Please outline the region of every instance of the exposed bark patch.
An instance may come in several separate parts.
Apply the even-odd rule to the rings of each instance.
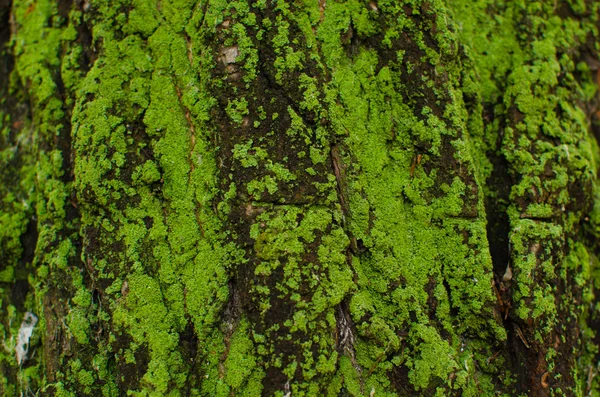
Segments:
[[[28,221],[26,232],[20,236],[20,240],[23,251],[20,261],[20,265],[24,267],[27,264],[31,264],[35,256],[35,250],[37,245],[38,237],[38,233],[37,224],[36,220],[32,218]]]
[[[122,333],[116,336],[116,341],[112,344],[115,355],[116,370],[117,370],[116,382],[120,390],[135,390],[139,388],[140,381],[146,372],[148,364],[150,360],[150,354],[145,345],[137,346],[132,352],[132,344],[133,340],[130,335]]]
[[[78,33],[77,42],[83,49],[82,54],[80,58],[79,65],[83,73],[87,73],[91,68],[98,58],[98,50],[93,43],[94,40],[91,28],[86,21],[83,13],[79,23],[76,27]]]
[[[73,4],[73,0],[59,0],[58,3],[57,7],[58,11],[58,15],[62,17],[63,18],[67,19],[72,8]]]
[[[493,172],[487,182],[488,193],[485,198],[485,204],[487,220],[487,234],[494,271],[497,278],[502,278],[509,264],[510,255],[509,238],[510,225],[507,211],[509,203],[509,196],[512,184],[512,180],[508,172],[508,163],[502,154],[492,155],[491,153],[488,157],[493,165]]]
[[[69,356],[73,353],[71,349],[72,341],[62,323],[62,319],[66,318],[68,310],[64,304],[63,300],[56,290],[51,290],[44,295],[44,317],[46,324],[46,336],[43,341],[44,345],[44,351],[46,375],[48,378],[48,383],[54,383],[57,379],[57,373],[61,370],[61,356]]]
[[[12,54],[4,48],[6,44],[10,39],[11,32],[10,27],[10,17],[12,6],[12,0],[0,0],[0,53],[2,57],[10,61],[12,58]],[[12,62],[0,63],[1,73],[8,75],[8,70],[12,69],[11,65]],[[6,83],[9,80],[1,80]]]
[[[184,331],[179,334],[179,344],[183,359],[186,364],[189,365],[190,371],[186,382],[188,394],[190,393],[192,388],[194,388],[199,382],[197,370],[196,371],[199,348],[199,340],[191,323],[188,323]]]
[[[356,330],[352,320],[347,302],[344,301],[338,305],[336,311],[336,320],[337,324],[336,333],[336,341],[337,347],[340,353],[348,355],[359,372],[360,372],[360,368],[356,362],[354,345],[356,341]]]

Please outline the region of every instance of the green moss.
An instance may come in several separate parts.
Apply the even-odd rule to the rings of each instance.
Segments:
[[[14,267],[12,266],[7,266],[1,271],[0,272],[0,282],[9,283],[11,283],[14,279]]]
[[[216,372],[218,356],[208,352],[222,349],[218,332],[212,329],[227,295],[225,261],[228,251],[222,247],[218,236],[220,224],[211,208],[214,195],[214,154],[204,139],[207,130],[201,128],[211,104],[197,93],[202,83],[190,64],[200,60],[199,50],[173,33],[181,30],[181,15],[191,15],[191,4],[179,4],[164,11],[175,25],[142,22],[148,20],[157,21],[156,10],[138,4],[130,13],[123,30],[129,34],[118,38],[112,34],[113,12],[110,5],[98,5],[100,16],[94,29],[95,39],[102,38],[102,55],[84,79],[73,116],[79,192],[89,192],[79,197],[85,227],[95,229],[103,225],[97,242],[100,247],[89,260],[97,267],[100,279],[115,280],[114,287],[106,290],[111,316],[119,331],[108,346],[124,364],[136,354],[148,355],[147,367],[141,369],[144,378],[124,380],[131,383],[131,393],[142,395],[162,395],[174,385],[171,395],[184,387],[190,365],[182,356],[189,353],[179,346],[179,335],[189,323],[199,339],[201,361],[207,373]],[[123,340],[133,341],[128,354],[118,348]],[[202,386],[210,390],[218,376],[213,374]],[[147,43],[137,35],[136,31],[148,36]],[[117,249],[113,249],[115,241],[122,245]]]
[[[254,339],[259,345],[258,352],[265,350],[266,354],[281,343],[286,343],[286,335],[297,335],[297,342],[303,353],[294,360],[290,357],[283,357],[284,361],[301,368],[303,377],[307,381],[314,378],[320,383],[321,376],[334,373],[337,354],[331,355],[331,335],[326,331],[334,319],[332,309],[343,299],[351,285],[351,274],[346,267],[346,258],[344,252],[348,243],[342,230],[331,225],[331,215],[327,208],[284,206],[277,206],[259,215],[251,228],[250,236],[255,240],[254,249],[257,257],[261,259],[261,263],[254,269],[259,281],[253,293],[264,301],[261,321],[268,322],[272,316],[285,316],[286,320],[282,320],[283,329],[277,331],[280,336],[274,338],[276,329],[267,329],[267,338]],[[294,309],[288,313],[278,313],[273,299],[290,299]],[[307,246],[317,243],[319,247],[315,260],[307,264],[303,258],[307,251]],[[293,383],[300,396],[310,392],[317,384],[306,383]],[[282,365],[273,357],[265,356],[267,367]],[[288,366],[285,371],[291,379],[295,378],[295,370]],[[317,350],[318,356],[311,352],[311,346]],[[329,318],[325,322],[321,317],[325,315]],[[299,215],[303,221],[298,221]],[[283,273],[283,279],[278,278]],[[312,335],[308,339],[305,335]]]
[[[277,180],[271,176],[266,176],[259,180],[254,180],[249,183],[247,187],[247,190],[250,195],[254,197],[260,197],[266,190],[270,194],[277,192],[278,188]]]
[[[551,351],[560,317],[570,312],[592,317],[597,260],[579,233],[595,181],[598,146],[588,135],[587,113],[582,105],[597,95],[591,69],[579,54],[589,37],[596,37],[596,5],[568,1],[568,16],[558,16],[553,4],[477,1],[392,3],[388,2],[276,3],[213,2],[204,7],[185,0],[153,7],[143,2],[95,2],[90,9],[65,12],[49,1],[15,4],[15,71],[9,79],[20,101],[33,104],[32,120],[12,120],[0,105],[0,262],[1,302],[9,302],[12,282],[27,280],[40,291],[29,295],[24,304],[43,318],[44,292],[61,292],[50,296],[67,314],[65,325],[74,356],[60,356],[64,371],[45,387],[58,395],[113,395],[127,391],[131,395],[259,395],[266,392],[284,395],[284,384],[272,391],[266,374],[277,370],[287,378],[292,395],[396,395],[399,387],[390,380],[409,369],[401,387],[423,394],[488,395],[498,386],[511,395],[517,382],[507,370],[507,357],[488,360],[509,336],[498,319],[490,243],[495,224],[486,232],[486,206],[497,202],[508,215],[511,278],[501,294],[512,302],[511,320],[532,326],[523,329],[528,340],[543,352],[550,373],[565,351]],[[581,325],[586,352],[577,356],[581,367],[573,374],[582,385],[595,352],[592,331]],[[35,218],[39,235],[33,263],[21,264],[22,237]],[[240,306],[253,309],[245,316],[225,307],[231,292],[250,298]],[[40,382],[38,361],[20,376],[32,385]],[[600,231],[597,207],[588,218],[592,236]],[[140,362],[139,374],[117,374],[118,369]],[[235,49],[235,60],[223,66],[222,49]],[[84,42],[82,22],[93,26],[91,43]],[[2,353],[0,365],[14,366],[14,359]],[[13,174],[22,182],[8,193]],[[267,143],[285,136],[282,148]],[[65,167],[74,158],[74,179]],[[18,324],[14,305],[7,316]],[[224,311],[233,317],[221,328]],[[506,182],[506,195],[496,185]],[[251,175],[240,182],[233,175]],[[504,172],[498,159],[507,160]]]
[[[418,353],[415,359],[408,359],[406,365],[410,368],[409,377],[411,383],[415,386],[417,390],[428,387],[432,380],[431,377],[437,377],[441,380],[445,381],[449,378],[449,374],[458,368],[457,362],[453,359],[454,351],[449,344],[440,337],[436,330],[430,327],[422,326],[415,326],[411,331],[411,337],[416,339],[414,341]]]
[[[227,358],[224,364],[225,372],[224,380],[231,388],[231,393],[239,393],[250,396],[260,396],[262,389],[262,380],[264,374],[257,366],[253,343],[249,336],[248,323],[245,319],[240,321],[238,328],[231,341]]]
[[[253,146],[253,140],[249,140],[246,144],[235,144],[233,152],[233,157],[241,162],[242,166],[247,168],[250,167],[258,167],[259,163],[268,158],[268,153],[262,148],[258,146]]]
[[[248,102],[243,98],[239,99],[234,99],[230,101],[226,109],[228,115],[234,123],[241,124],[243,121],[243,117],[249,113],[247,106],[248,106]]]
[[[554,8],[540,2],[498,5],[494,8],[504,16],[488,24],[483,12],[492,3],[482,1],[476,2],[453,3],[450,8],[459,28],[459,36],[467,47],[478,71],[483,102],[496,105],[491,115],[494,121],[473,135],[484,151],[479,154],[480,163],[485,164],[482,154],[486,152],[502,156],[508,161],[508,171],[515,176],[509,198],[511,260],[516,317],[534,324],[531,331],[525,329],[526,336],[535,337],[538,349],[549,349],[558,318],[586,309],[579,306],[576,289],[585,286],[587,259],[572,260],[572,252],[581,250],[569,240],[578,233],[575,224],[586,216],[585,206],[577,204],[569,211],[564,207],[578,195],[589,198],[589,188],[594,182],[595,167],[585,120],[585,109],[572,104],[585,102],[597,88],[584,64],[577,66],[577,57],[571,50],[584,44],[586,35],[597,36],[595,6],[575,2],[564,5],[575,14],[558,16]],[[566,267],[585,271],[572,288],[566,273]],[[546,358],[549,369],[553,367],[557,356],[551,355]],[[482,177],[487,178],[492,171],[488,163]],[[562,296],[573,294],[574,300],[565,303]],[[514,27],[528,25],[526,34]],[[591,14],[583,15],[585,7]],[[574,347],[580,342],[571,340]]]

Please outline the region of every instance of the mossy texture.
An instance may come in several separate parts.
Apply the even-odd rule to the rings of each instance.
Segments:
[[[598,393],[598,259],[600,219],[596,181],[600,151],[597,140],[598,4],[586,1],[356,1],[148,1],[136,0],[58,1],[0,2],[0,54],[7,65],[0,70],[0,322],[4,349],[0,349],[0,394],[72,396],[399,396],[586,395]],[[29,346],[32,353],[21,366],[13,353],[21,321],[27,311],[40,317]]]

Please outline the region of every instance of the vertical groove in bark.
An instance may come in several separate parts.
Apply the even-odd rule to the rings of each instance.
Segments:
[[[548,395],[554,389],[580,394],[586,380],[575,367],[576,359],[587,363],[585,330],[586,324],[576,320],[578,312],[584,317],[592,291],[590,278],[577,280],[572,276],[588,268],[589,252],[580,239],[580,227],[588,220],[596,170],[592,168],[593,155],[589,148],[588,126],[585,122],[588,104],[596,100],[589,94],[597,90],[589,72],[590,57],[585,55],[598,20],[598,7],[591,2],[577,4],[566,2],[557,8],[540,3],[523,6],[515,4],[497,5],[478,2],[466,6],[458,5],[456,18],[463,22],[461,36],[470,51],[481,76],[482,96],[486,109],[494,109],[483,116],[487,123],[479,144],[487,153],[489,160],[481,160],[488,174],[488,205],[490,241],[497,239],[502,245],[491,249],[497,260],[496,271],[499,305],[509,337],[505,352],[512,351],[511,365],[517,377],[517,391],[531,395]],[[504,241],[504,229],[497,224],[499,205],[506,206],[508,225],[508,245]],[[478,24],[473,16],[489,15],[490,19],[496,14],[508,15],[504,20]],[[506,63],[493,61],[497,48],[504,48],[508,54]],[[497,183],[499,177],[511,183]],[[506,159],[505,165],[499,164],[497,159]]]
[[[0,6],[0,198],[0,214],[2,218],[0,235],[0,332],[3,336],[4,347],[0,353],[0,395],[14,395],[21,388],[29,386],[26,378],[21,375],[19,368],[15,365],[14,344],[7,340],[6,335],[15,335],[28,308],[26,300],[30,289],[27,279],[29,274],[37,237],[33,208],[29,207],[31,200],[31,194],[26,183],[21,183],[22,179],[27,179],[31,174],[27,167],[32,157],[31,148],[24,144],[28,132],[30,111],[23,88],[14,78],[14,55],[10,44],[12,21],[12,1],[1,1]],[[24,367],[35,367],[38,360],[24,360]],[[35,345],[32,339],[31,348],[26,358],[30,357]],[[31,387],[35,389],[36,385],[33,381]]]
[[[36,150],[35,177],[35,202],[37,227],[39,234],[34,260],[30,269],[29,281],[34,289],[29,297],[28,310],[34,312],[42,320],[38,326],[47,326],[46,330],[35,330],[42,335],[46,333],[50,336],[42,339],[43,346],[38,346],[44,367],[39,366],[36,371],[21,372],[24,376],[20,383],[35,392],[41,387],[42,375],[48,383],[47,393],[51,395],[58,389],[51,384],[59,380],[56,376],[63,363],[63,356],[69,356],[75,361],[91,362],[94,352],[89,346],[78,347],[87,337],[77,325],[79,321],[88,322],[87,315],[92,321],[95,314],[93,305],[86,306],[87,312],[73,306],[73,301],[82,300],[91,281],[83,271],[84,267],[80,259],[81,243],[78,237],[79,214],[71,186],[73,179],[73,160],[71,152],[71,109],[73,98],[63,74],[71,72],[72,67],[64,59],[71,55],[59,36],[65,32],[69,23],[69,2],[54,3],[38,2],[31,5],[15,4],[12,11],[14,17],[13,34],[20,39],[15,41],[15,72],[28,93],[32,107],[29,144]],[[45,315],[52,316],[46,322]]]

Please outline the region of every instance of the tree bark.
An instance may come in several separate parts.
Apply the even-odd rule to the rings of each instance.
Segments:
[[[456,0],[291,2],[287,1],[0,0],[0,330],[0,394],[8,396],[272,396],[593,395],[598,392],[598,313],[600,213],[596,177],[600,160],[598,99],[600,3],[591,1],[528,1]]]

